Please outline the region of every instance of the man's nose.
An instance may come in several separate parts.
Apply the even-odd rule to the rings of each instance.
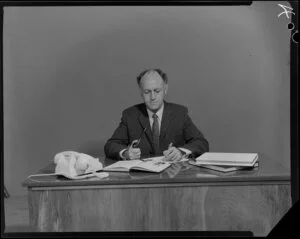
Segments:
[[[151,100],[153,100],[157,97],[156,96],[155,92],[151,92],[151,96],[150,94]]]

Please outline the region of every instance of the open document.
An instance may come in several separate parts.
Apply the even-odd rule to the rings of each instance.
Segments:
[[[108,166],[103,168],[103,171],[111,171],[124,172],[128,172],[131,170],[137,170],[157,173],[161,172],[170,166],[171,164],[167,162],[162,161],[163,156],[161,157],[152,158],[141,160],[132,160],[118,161]]]

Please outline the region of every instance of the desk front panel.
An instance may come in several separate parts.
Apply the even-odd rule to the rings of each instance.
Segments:
[[[289,184],[275,185],[221,186],[204,186],[142,187],[122,187],[110,188],[92,187],[84,189],[73,188],[60,188],[49,190],[29,190],[30,223],[34,231],[45,232],[92,231],[182,231],[215,230],[246,230],[251,231],[258,236],[266,236],[288,210],[291,205]]]

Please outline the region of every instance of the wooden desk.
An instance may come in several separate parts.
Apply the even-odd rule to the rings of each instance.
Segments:
[[[69,180],[62,177],[53,176],[35,177],[33,181],[29,178],[22,184],[28,188],[30,224],[33,230],[41,232],[82,231],[190,231],[211,230],[216,231],[241,230],[252,231],[255,236],[266,236],[291,207],[291,193],[290,172],[281,165],[274,162],[264,155],[259,154],[259,167],[255,170],[247,170],[228,173],[221,173],[191,165],[187,162],[176,163],[160,174],[140,172],[120,173],[114,172],[104,179],[93,178],[82,180]],[[53,173],[55,167],[54,163],[39,171],[39,173]],[[114,161],[103,159],[106,166]]]

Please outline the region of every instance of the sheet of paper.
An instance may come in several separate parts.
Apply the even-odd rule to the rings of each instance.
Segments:
[[[106,167],[105,168],[105,169],[116,168],[125,168],[129,170],[132,167],[142,162],[140,161],[142,160],[123,160],[121,161],[117,161],[117,162]]]
[[[158,156],[156,157],[151,157],[142,159],[142,161],[152,161],[156,162],[161,161],[166,157],[162,156]]]
[[[142,161],[147,161],[160,162],[164,161],[165,157],[163,156],[158,156],[156,157],[151,157],[142,159]],[[173,162],[171,161],[166,161],[171,164],[173,163],[180,162],[188,161],[190,159],[186,158],[182,158],[181,160]]]
[[[168,163],[157,163],[158,160],[162,161],[160,160],[162,159],[154,159],[156,160],[148,161],[144,162],[140,164],[133,168],[135,169],[139,169],[147,171],[160,172],[164,170],[166,168],[170,166],[170,164]]]

